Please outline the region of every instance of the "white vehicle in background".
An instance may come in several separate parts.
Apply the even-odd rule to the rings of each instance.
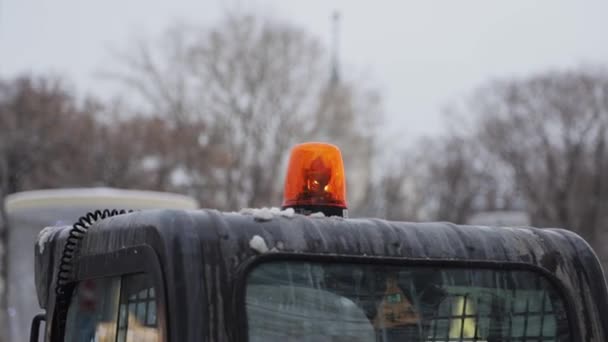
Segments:
[[[35,284],[34,258],[32,241],[36,241],[42,228],[49,226],[71,225],[85,212],[101,209],[132,209],[136,210],[161,208],[182,209],[198,209],[198,202],[190,197],[171,193],[107,188],[76,188],[72,189],[42,190],[21,192],[6,196],[5,203],[9,225],[8,244],[8,307],[9,331],[8,341],[27,341],[32,317],[39,312]]]

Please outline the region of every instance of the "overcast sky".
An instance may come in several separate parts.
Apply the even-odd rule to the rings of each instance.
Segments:
[[[330,40],[330,15],[335,9],[341,13],[340,54],[344,71],[365,71],[382,91],[386,109],[388,133],[412,137],[439,132],[441,125],[441,107],[462,98],[489,79],[527,75],[549,69],[573,67],[585,64],[608,65],[608,1],[507,0],[503,1],[472,0],[418,1],[351,1],[305,0],[299,1],[258,0],[242,3],[246,6],[288,19],[309,30],[326,42]],[[178,1],[126,0],[83,1],[78,0],[0,0],[0,77],[10,77],[23,72],[50,72],[66,75],[81,93],[91,92],[109,96],[115,86],[97,78],[95,72],[113,63],[107,47],[125,47],[132,38],[155,36],[176,20],[210,25],[219,18],[228,5],[221,1],[185,0]]]

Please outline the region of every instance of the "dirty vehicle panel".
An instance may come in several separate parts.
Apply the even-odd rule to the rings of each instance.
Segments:
[[[37,290],[41,306],[47,310],[48,330],[54,340],[63,340],[60,322],[64,322],[66,342],[94,336],[113,341],[127,340],[129,332],[136,333],[146,341],[420,341],[608,341],[607,300],[603,273],[593,252],[581,238],[568,231],[526,228],[493,228],[434,223],[407,223],[368,219],[318,218],[297,215],[260,220],[253,216],[207,210],[195,211],[160,210],[134,213],[104,219],[91,227],[82,242],[74,271],[75,287],[68,304],[57,303],[54,294],[54,275],[68,229],[53,231],[42,253],[37,249]]]

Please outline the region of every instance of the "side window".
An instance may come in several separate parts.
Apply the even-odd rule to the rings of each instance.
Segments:
[[[159,326],[157,316],[156,290],[150,277],[145,274],[135,274],[119,277],[113,277],[82,280],[77,286],[72,298],[68,312],[66,327],[65,342],[95,342],[99,341],[126,342],[133,342],[137,341],[154,342],[160,341]]]
[[[124,342],[139,341],[154,342],[159,341],[159,334],[156,311],[157,310],[155,290],[150,281],[148,276],[143,273],[124,277],[121,291],[119,312],[118,319],[118,325],[117,342]]]
[[[76,288],[72,298],[67,317],[65,342],[95,341],[114,341],[116,333],[116,320],[118,309],[120,289],[120,277],[91,279],[80,282]]]

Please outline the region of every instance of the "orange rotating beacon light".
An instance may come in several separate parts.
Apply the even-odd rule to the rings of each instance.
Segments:
[[[292,208],[298,213],[307,215],[312,213],[321,212],[327,216],[347,217],[346,190],[346,182],[343,162],[340,150],[335,145],[314,142],[296,145],[291,152],[285,184],[282,208]]]

